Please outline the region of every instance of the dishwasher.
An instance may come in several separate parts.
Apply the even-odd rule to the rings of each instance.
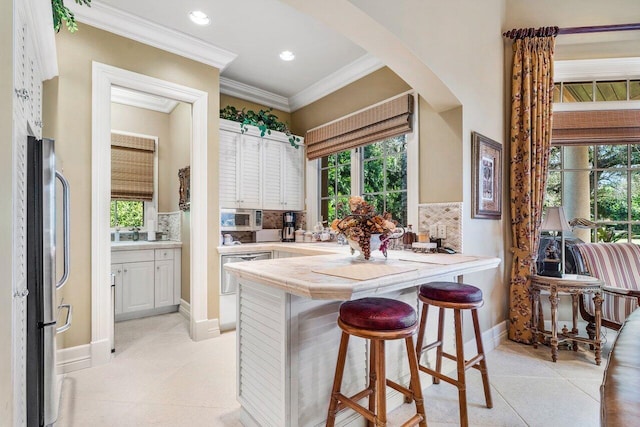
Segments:
[[[247,253],[236,253],[221,256],[221,269],[220,292],[220,327],[221,331],[233,330],[236,326],[237,296],[237,278],[225,271],[224,266],[229,263],[240,262],[246,262],[270,259],[272,258],[272,252],[249,252]]]

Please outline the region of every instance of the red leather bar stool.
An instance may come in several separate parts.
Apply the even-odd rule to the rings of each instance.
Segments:
[[[412,337],[418,326],[416,311],[411,306],[403,302],[385,298],[364,298],[343,303],[340,308],[338,323],[343,332],[340,344],[326,426],[334,426],[336,414],[346,407],[353,409],[369,421],[368,425],[378,427],[387,425],[386,400],[386,385],[402,393],[409,401],[414,400],[416,407],[416,414],[403,425],[427,427],[415,349]],[[341,386],[347,353],[349,338],[351,334],[369,340],[370,350],[369,384],[367,388],[350,397],[341,394]],[[405,339],[411,376],[409,389],[385,378],[385,340]],[[368,396],[368,409],[356,402]]]
[[[419,369],[433,377],[433,383],[437,384],[443,380],[457,387],[459,396],[460,426],[468,426],[465,371],[471,367],[478,369],[482,377],[487,408],[492,408],[492,401],[484,351],[478,320],[477,309],[484,304],[482,292],[479,288],[470,285],[451,282],[432,282],[421,286],[419,292],[419,298],[423,305],[416,348]],[[477,355],[468,361],[464,357],[462,310],[471,310],[474,327],[477,349]],[[454,309],[454,315],[456,350],[456,355],[443,352],[444,320],[445,309]],[[438,333],[437,340],[423,347],[429,305],[439,307]],[[457,362],[457,378],[449,377],[441,373],[443,356]],[[422,352],[437,348],[436,359],[436,370],[431,369],[420,363]]]

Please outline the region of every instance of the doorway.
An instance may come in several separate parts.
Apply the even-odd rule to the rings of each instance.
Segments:
[[[191,137],[191,226],[193,231],[190,246],[190,291],[189,330],[191,338],[196,341],[219,335],[218,322],[207,319],[207,285],[208,281],[207,262],[208,257],[207,238],[207,93],[199,90],[103,64],[94,62],[92,85],[92,221],[92,268],[92,304],[91,350],[92,366],[108,363],[111,356],[110,338],[112,333],[113,315],[110,280],[111,270],[111,236],[109,231],[111,171],[110,153],[111,147],[111,87],[115,86],[138,91],[190,104],[192,110]]]
[[[178,172],[190,164],[192,114],[190,104],[127,89],[112,86],[111,122],[112,128],[112,140],[110,232],[112,237],[112,273],[116,279],[113,287],[114,311],[114,335],[111,349],[117,355],[131,347],[141,345],[151,333],[161,332],[165,326],[175,334],[188,336],[188,309],[190,298],[190,212],[180,210],[179,197],[180,182]],[[183,316],[170,315],[180,310]]]

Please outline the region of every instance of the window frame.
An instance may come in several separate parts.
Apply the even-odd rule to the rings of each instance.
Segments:
[[[142,230],[146,230],[146,225],[149,220],[157,221],[158,203],[158,182],[159,176],[158,171],[159,157],[159,137],[145,134],[120,130],[112,129],[111,132],[112,133],[149,139],[154,139],[155,148],[154,151],[154,190],[153,197],[151,202],[144,201],[143,224],[140,228]],[[110,232],[115,232],[117,228],[113,227],[109,227]],[[120,229],[120,233],[130,231],[126,229]],[[109,198],[109,206],[114,199]],[[109,226],[111,223],[111,215],[109,215]],[[109,184],[109,193],[111,190]]]
[[[414,94],[414,105],[412,117],[412,132],[405,134],[407,151],[407,224],[417,224],[418,218],[419,183],[419,111],[417,94],[412,90],[379,102],[383,104],[393,98],[409,94]],[[321,159],[307,160],[306,171],[306,190],[307,224],[316,224],[320,219],[320,211],[321,183],[320,179]],[[351,171],[352,191],[361,194],[361,179],[362,169],[357,158],[358,154],[355,149],[351,151]]]

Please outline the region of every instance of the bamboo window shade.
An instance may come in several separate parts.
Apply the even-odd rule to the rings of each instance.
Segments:
[[[552,144],[557,145],[615,144],[640,143],[640,110],[600,110],[596,111],[578,111],[556,112],[553,116]]]
[[[111,138],[111,198],[118,200],[132,200],[151,201],[154,193],[154,162],[155,140],[141,137],[112,133]]]
[[[310,130],[305,134],[305,144],[307,148],[307,156],[309,160],[315,159],[346,150],[362,146],[371,143],[411,132],[412,128],[412,116],[414,103],[412,94],[403,95],[327,124]]]

